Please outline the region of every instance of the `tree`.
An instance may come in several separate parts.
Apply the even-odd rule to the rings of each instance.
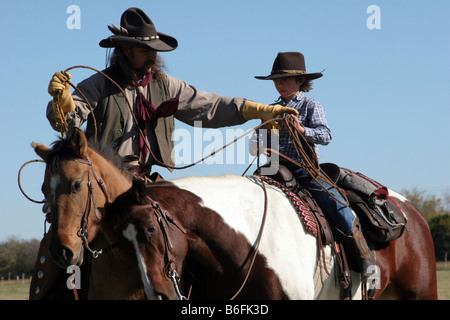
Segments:
[[[7,241],[0,243],[0,276],[7,278],[9,272],[13,277],[20,276],[23,274],[31,275],[33,270],[34,265],[38,251],[40,242],[36,239],[26,240],[21,240],[11,236]]]
[[[421,213],[426,219],[432,235],[435,249],[435,255],[437,260],[444,260],[445,254],[450,251],[450,191],[443,192],[443,199],[437,197],[417,188],[413,188],[410,190],[403,190],[403,193],[408,199]]]
[[[405,189],[402,192],[405,196],[419,211],[425,218],[436,215],[446,214],[450,213],[446,209],[449,205],[448,201],[450,201],[448,194],[444,199],[446,203],[442,203],[444,202],[441,198],[437,198],[435,195],[431,195],[425,191],[417,189],[416,187],[409,190]]]
[[[435,249],[436,260],[444,260],[446,254],[450,249],[450,214],[445,214],[443,215],[437,215],[430,217],[427,221],[429,225],[432,235],[434,243]]]

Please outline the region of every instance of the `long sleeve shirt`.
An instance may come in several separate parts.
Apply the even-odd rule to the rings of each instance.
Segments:
[[[287,104],[281,97],[274,103],[294,108],[299,112],[298,118],[300,122],[304,127],[305,131],[304,136],[309,143],[315,146],[317,156],[319,156],[318,149],[318,145],[326,145],[332,140],[331,131],[327,122],[324,109],[320,103],[311,98],[306,97],[302,91],[292,99]],[[298,162],[301,162],[297,155],[287,130],[281,129],[279,132],[279,140],[278,151]],[[256,155],[255,151],[259,143],[260,150],[266,147],[270,147],[270,136],[259,131],[254,133],[250,140],[250,153]],[[283,163],[283,157],[279,160]]]

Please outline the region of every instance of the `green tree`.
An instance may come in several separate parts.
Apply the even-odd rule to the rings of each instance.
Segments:
[[[19,276],[19,277],[24,273],[29,276],[32,273],[39,246],[39,241],[35,239],[27,240],[21,240],[14,237],[10,237],[5,241],[0,243],[0,275],[7,279],[9,273],[12,277]]]
[[[450,192],[448,191],[444,192],[442,199],[417,188],[413,188],[409,190],[403,190],[403,193],[408,199],[421,213],[425,217],[430,228],[434,243],[436,259],[439,260],[444,260],[446,253],[450,251]]]
[[[449,204],[444,202],[450,201],[448,196],[444,198],[445,201],[427,192],[414,187],[415,188],[410,189],[406,189],[402,191],[403,195],[418,209],[425,218],[436,215],[446,214],[450,213],[450,212],[446,211],[446,207],[448,208]]]
[[[442,215],[437,215],[430,217],[427,221],[429,225],[432,235],[434,243],[436,259],[439,260],[444,260],[445,256],[450,250],[450,214],[444,214]]]

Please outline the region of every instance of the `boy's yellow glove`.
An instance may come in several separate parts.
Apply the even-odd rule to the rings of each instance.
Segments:
[[[290,107],[286,107],[279,105],[266,105],[252,101],[246,100],[242,110],[242,114],[244,119],[248,120],[253,119],[261,119],[263,122],[274,118],[280,115],[285,114],[292,114],[296,116],[298,115],[298,111],[295,109]],[[275,128],[280,129],[281,125],[276,121],[267,124],[266,126],[268,130],[274,129]]]
[[[63,112],[66,113],[75,110],[75,104],[72,97],[71,92],[71,87],[69,83],[71,76],[68,72],[56,72],[53,76],[49,84],[48,89],[49,94],[55,98],[57,98],[61,107]],[[55,104],[53,101],[54,106],[53,107],[55,111]]]

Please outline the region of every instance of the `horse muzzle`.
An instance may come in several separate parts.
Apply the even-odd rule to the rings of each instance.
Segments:
[[[70,248],[69,248],[61,244],[55,246],[50,246],[49,251],[51,257],[57,265],[63,268],[66,268],[72,265],[80,266],[83,261],[83,247],[81,244],[76,255]]]

